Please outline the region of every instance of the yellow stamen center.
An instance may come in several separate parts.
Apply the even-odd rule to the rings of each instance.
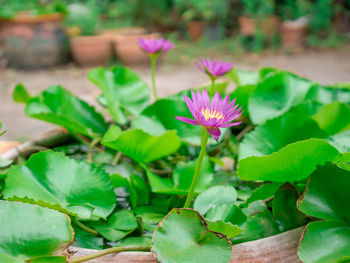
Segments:
[[[224,118],[223,114],[222,113],[215,110],[210,110],[206,108],[207,109],[201,109],[201,111],[200,111],[203,115],[206,120],[215,118],[219,120]]]

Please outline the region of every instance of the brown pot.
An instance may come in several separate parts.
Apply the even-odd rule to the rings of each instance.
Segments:
[[[301,47],[304,45],[304,42],[307,30],[307,26],[305,25],[300,25],[293,23],[283,23],[281,28],[282,36],[282,44],[284,48],[288,48]]]
[[[197,41],[201,39],[203,35],[205,24],[205,22],[201,21],[192,21],[187,24],[187,29],[190,36],[192,40]]]
[[[251,36],[255,35],[258,28],[260,28],[261,31],[265,36],[270,37],[278,33],[279,29],[279,18],[276,16],[270,16],[266,18],[255,18],[244,16],[240,16],[239,19],[239,26],[240,32],[242,35],[246,35]]]
[[[0,33],[1,42],[3,43],[4,56],[8,61],[11,66],[28,69],[42,68],[54,66],[64,62],[66,53],[66,41],[67,39],[61,24],[63,17],[61,13],[33,16],[29,15],[28,12],[19,12],[14,19],[0,20],[2,30]]]
[[[139,47],[138,43],[138,39],[142,37],[143,38],[155,38],[159,37],[159,33],[154,33],[146,34],[145,31],[140,31],[140,29],[130,28],[121,29],[115,32],[115,34],[111,37],[113,38],[114,48],[116,55],[123,63],[127,65],[144,64],[149,63],[149,58],[147,54]]]
[[[95,36],[78,36],[71,39],[70,43],[72,55],[76,63],[81,66],[88,67],[101,66],[105,65],[111,57],[111,45],[110,40],[108,37],[101,35]]]

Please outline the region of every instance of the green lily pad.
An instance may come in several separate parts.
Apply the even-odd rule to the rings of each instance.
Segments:
[[[30,117],[46,121],[63,127],[73,133],[76,133],[91,137],[96,137],[100,136],[106,132],[108,126],[105,122],[102,115],[96,112],[94,108],[90,106],[85,102],[74,96],[69,92],[60,86],[52,86],[35,97],[31,97],[27,103],[25,111],[26,115]]]
[[[67,249],[69,245],[73,240],[73,230],[71,226],[69,217],[54,210],[34,205],[17,202],[0,201],[0,216],[1,220],[0,229],[0,261],[6,263],[10,263],[14,262],[18,263],[33,262],[65,262],[65,255],[67,255]]]
[[[320,129],[317,122],[309,116],[309,105],[304,104],[293,108],[283,115],[271,120],[269,120],[264,124],[257,127],[252,131],[245,135],[239,147],[239,159],[243,159],[250,156],[262,156],[274,153],[288,144],[310,138],[323,138],[327,137],[327,133]]]
[[[255,85],[259,82],[260,76],[259,72],[251,71],[247,71],[235,68],[229,72],[227,73],[227,77],[229,77],[235,84],[240,86],[249,85]]]
[[[322,129],[329,135],[333,135],[350,129],[350,124],[349,120],[350,112],[350,105],[345,104],[343,103],[335,102],[324,106],[324,107],[313,116],[313,117],[320,127]]]
[[[201,193],[196,199],[193,206],[195,210],[196,210],[202,214],[202,215],[206,214],[209,210],[218,206],[228,203],[233,203],[236,201],[237,197],[237,193],[234,187],[230,186],[214,186],[210,188]]]
[[[341,103],[350,103],[350,85],[347,83],[343,84],[335,84],[330,86],[314,85],[309,91],[306,97],[307,100],[314,100],[319,102],[323,104],[328,104],[337,101]]]
[[[13,95],[13,100],[17,103],[27,103],[30,99],[31,97],[29,93],[23,84],[17,84],[14,90]]]
[[[154,136],[147,133],[140,129],[123,131],[117,126],[112,126],[105,135],[102,140],[102,144],[110,148],[115,150],[120,151],[131,158],[137,162],[142,163],[152,162],[153,161],[169,155],[177,151],[181,144],[181,140],[177,135],[177,131],[167,131],[159,136]]]
[[[107,221],[103,221],[89,222],[85,223],[89,226],[93,228],[98,232],[105,238],[109,240],[114,242],[120,240],[125,237],[132,233],[133,231],[137,229],[138,225],[135,216],[132,211],[128,210],[120,210],[113,213],[108,217]]]
[[[281,233],[280,232],[278,225],[275,221],[271,213],[267,208],[263,201],[256,201],[251,203],[248,207],[243,210],[247,217],[247,219],[243,225],[241,226],[243,230],[242,233],[234,237],[232,240],[233,244],[240,243],[259,239],[274,235]]]
[[[116,197],[111,182],[107,173],[93,164],[89,164],[84,161],[77,161],[69,158],[60,153],[48,151],[33,154],[24,165],[16,166],[11,167],[5,182],[6,185],[3,194],[4,198],[10,200],[19,200],[24,202],[35,203],[58,210],[83,219],[96,220],[100,218],[106,218],[113,210],[116,204]]]
[[[99,68],[92,69],[88,74],[88,79],[98,86],[102,91],[107,104],[107,107],[116,122],[120,124],[124,124],[127,122],[128,116],[132,115],[136,116],[141,113],[144,108],[149,104],[150,93],[147,83],[142,80],[138,74],[127,68],[121,67],[115,67],[111,69]]]
[[[305,263],[318,263],[341,262],[349,262],[350,258],[350,228],[349,224],[337,221],[327,221],[312,222],[307,226],[299,244],[298,253],[299,258]]]
[[[267,76],[259,82],[255,90],[249,100],[248,110],[253,123],[256,124],[261,124],[267,121],[283,114],[288,111],[291,107],[295,106],[303,102],[310,88],[312,87],[313,83],[306,79],[301,78],[291,73],[282,71]]]
[[[267,156],[257,157],[253,156],[240,160],[238,170],[238,176],[244,180],[260,180],[276,182],[293,182],[302,180],[306,178],[315,170],[317,165],[322,165],[328,161],[336,161],[341,155],[338,151],[325,140],[312,138],[309,139],[289,144],[278,151]]]
[[[159,136],[168,130],[177,130],[179,137],[184,141],[196,145],[200,145],[201,126],[190,125],[174,118],[177,116],[181,116],[189,118],[193,118],[183,98],[184,97],[175,97],[173,98],[162,99],[157,101],[153,104],[149,106],[143,111],[139,117],[132,121],[132,128],[141,129],[150,134]]]
[[[224,236],[208,230],[208,228],[204,219],[197,211],[190,209],[173,209],[159,224],[153,234],[152,245],[151,249],[156,257],[158,262],[166,263],[171,262],[194,263],[204,263],[209,262],[224,263],[228,263],[232,256],[232,251],[230,241]]]
[[[242,232],[242,228],[241,228],[237,225],[235,225],[230,222],[225,222],[222,220],[213,221],[206,219],[206,221],[208,225],[209,230],[212,231],[223,234],[229,238],[230,239],[238,235]]]
[[[350,193],[350,171],[341,168],[335,165],[329,163],[324,166],[318,168],[311,176],[308,184],[303,195],[298,202],[298,207],[303,213],[317,218],[324,219],[324,221],[313,222],[308,225],[306,229],[298,249],[298,255],[303,262],[308,263],[345,262],[350,259],[350,210],[344,208],[344,204],[348,204],[350,201],[349,191]]]
[[[246,201],[246,204],[248,204],[258,200],[263,200],[268,199],[274,196],[276,192],[280,187],[283,184],[279,183],[266,183],[268,184],[264,184],[254,190],[251,194]]]

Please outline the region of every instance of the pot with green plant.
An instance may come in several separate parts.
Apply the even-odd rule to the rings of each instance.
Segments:
[[[182,17],[186,24],[186,28],[191,39],[195,41],[200,40],[203,36],[205,28],[207,22],[212,16],[212,11],[210,7],[210,1],[192,0],[175,0],[175,6],[180,13]]]
[[[71,37],[70,38],[70,46],[72,55],[74,60],[78,65],[87,67],[105,65],[111,57],[111,49],[110,38],[105,35],[98,35],[97,33],[99,25],[99,13],[95,1],[89,1],[88,5],[78,4],[73,4],[68,7],[68,15],[65,21],[67,27],[67,31]]]
[[[244,15],[239,17],[239,23],[240,33],[243,35],[253,36],[259,31],[265,36],[270,37],[274,36],[278,32],[279,26],[279,21],[278,17],[274,15],[274,11],[275,7],[273,0],[242,0],[244,8]]]
[[[285,48],[301,47],[304,43],[305,38],[307,30],[308,18],[307,16],[310,10],[310,2],[307,0],[288,0],[282,5],[281,12],[281,17],[283,21],[281,28],[282,44]]]
[[[52,1],[46,5],[37,0],[30,0],[26,1],[18,0],[8,1],[4,0],[0,0],[0,26],[1,30],[0,35],[0,39],[3,45],[4,56],[10,66],[27,69],[32,69],[43,68],[57,65],[63,63],[65,56],[65,50],[66,37],[61,24],[65,10],[64,5],[57,1]]]

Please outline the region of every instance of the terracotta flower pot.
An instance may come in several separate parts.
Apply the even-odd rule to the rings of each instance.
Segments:
[[[111,45],[110,40],[108,37],[101,35],[95,36],[78,36],[71,39],[70,43],[72,55],[75,61],[78,65],[86,67],[101,66],[106,64],[111,57]]]
[[[307,26],[305,25],[299,25],[295,23],[288,23],[284,22],[282,25],[281,29],[282,37],[282,44],[284,48],[288,48],[299,47],[303,46],[307,30]]]
[[[140,29],[130,28],[121,29],[115,32],[115,33],[112,37],[114,45],[114,49],[117,57],[125,64],[127,65],[144,64],[149,63],[149,58],[147,54],[140,48],[138,44],[138,40],[140,37],[145,38],[155,38],[159,37],[159,34],[155,33],[146,34],[145,31],[140,31]]]
[[[201,21],[192,21],[187,24],[187,29],[190,36],[192,40],[197,41],[201,39],[203,35],[204,32],[205,22]]]
[[[244,35],[255,35],[256,32],[259,27],[261,31],[265,36],[270,37],[278,33],[279,29],[279,18],[276,16],[270,16],[266,18],[255,18],[244,16],[240,16],[239,19],[239,25],[240,33]]]
[[[29,15],[28,12],[19,12],[15,18],[7,20],[0,20],[2,30],[1,31],[0,36],[4,49],[4,55],[11,66],[28,69],[34,69],[54,66],[60,64],[64,61],[66,52],[66,41],[67,39],[61,24],[63,17],[61,13],[33,16]]]

